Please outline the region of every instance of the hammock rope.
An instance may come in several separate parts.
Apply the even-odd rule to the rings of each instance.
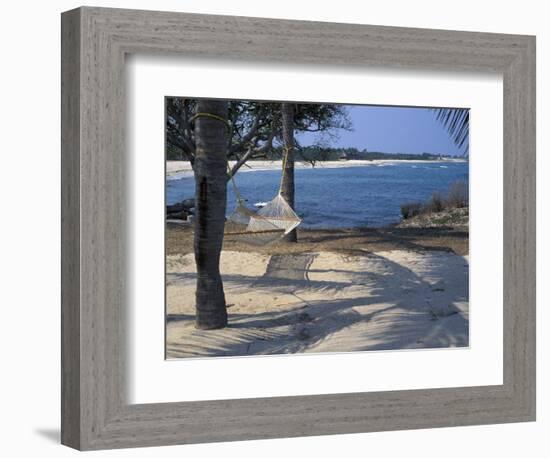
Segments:
[[[286,168],[288,154],[290,150],[291,149],[285,146],[283,149],[282,168],[282,170],[280,182],[278,193],[280,194],[282,191],[284,176],[284,172]]]
[[[239,230],[231,232],[225,232],[225,235],[233,235],[242,237],[243,241],[258,245],[268,244],[288,234],[300,224],[301,220],[282,195],[282,190],[284,178],[284,173],[287,163],[288,155],[292,148],[283,147],[282,169],[281,178],[277,195],[263,207],[256,211],[251,210],[245,206],[246,200],[241,196],[229,164],[227,166],[229,175],[237,202],[237,206],[234,212],[228,217],[227,221],[230,225],[234,225]],[[231,130],[231,123],[223,117],[208,112],[199,112],[190,118],[190,123],[200,117],[206,117],[223,123]]]
[[[245,201],[242,197],[237,186],[234,178],[234,174],[231,169],[228,162],[227,166],[228,172],[228,176],[229,174],[232,184],[233,190],[237,200],[238,204],[241,204],[245,202]]]
[[[231,128],[231,123],[226,119],[220,116],[211,113],[203,112],[199,112],[195,114],[190,118],[189,122],[193,122],[194,121],[198,118],[200,117],[204,117],[222,122],[223,123],[229,128]]]
[[[282,164],[282,173],[279,188],[276,196],[263,207],[256,211],[251,210],[244,205],[245,201],[239,191],[228,163],[228,171],[237,201],[237,206],[235,210],[228,218],[228,222],[237,226],[238,230],[231,232],[226,232],[226,235],[233,235],[238,236],[245,242],[258,245],[263,245],[268,244],[281,238],[292,231],[301,223],[301,219],[294,211],[282,195],[282,189],[284,177],[284,172],[287,162],[288,154],[290,149],[286,147],[282,149],[284,153]]]

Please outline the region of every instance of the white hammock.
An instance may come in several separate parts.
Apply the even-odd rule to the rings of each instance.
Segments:
[[[235,235],[245,242],[257,245],[265,245],[277,240],[289,233],[301,223],[301,220],[281,194],[281,186],[276,197],[256,212],[247,208],[238,190],[232,175],[231,175],[234,191],[237,198],[237,206],[234,212],[228,217],[228,221],[234,224],[239,230],[235,232],[226,232],[226,235]],[[283,163],[283,172],[286,164],[286,154]]]

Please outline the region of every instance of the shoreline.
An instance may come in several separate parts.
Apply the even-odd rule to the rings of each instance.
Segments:
[[[344,168],[353,167],[380,166],[403,163],[409,164],[434,163],[464,163],[469,162],[465,159],[457,159],[446,158],[439,160],[408,160],[403,159],[399,160],[389,159],[362,160],[318,161],[314,167],[309,163],[300,161],[295,163],[295,168],[303,169],[324,168]],[[193,172],[189,161],[166,161],[166,175],[173,179],[184,178],[192,175]],[[255,160],[246,163],[238,172],[244,172],[273,170],[280,170],[281,166],[281,161]],[[229,165],[233,166],[236,161],[229,161]]]

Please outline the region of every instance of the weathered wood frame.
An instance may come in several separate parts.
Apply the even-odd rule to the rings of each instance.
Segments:
[[[345,433],[525,421],[535,420],[535,37],[525,36],[326,23],[83,7],[62,14],[62,443],[81,450]],[[365,66],[369,65],[456,71],[501,72],[504,81],[504,385],[216,401],[129,405],[125,396],[125,331],[126,281],[125,204],[125,110],[124,61],[127,53],[149,53],[284,62]]]

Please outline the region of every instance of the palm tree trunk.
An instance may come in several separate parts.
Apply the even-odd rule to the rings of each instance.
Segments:
[[[284,149],[283,154],[286,154],[286,162],[283,160],[284,166],[282,173],[281,194],[285,199],[293,210],[295,209],[295,193],[294,170],[294,104],[288,103],[282,103],[281,107],[282,117],[282,129],[283,145]],[[297,242],[297,235],[296,228],[283,237],[283,241],[290,242]]]
[[[195,132],[196,152],[194,168],[196,188],[196,213],[194,243],[195,259],[197,271],[196,296],[196,327],[200,329],[218,329],[227,326],[227,313],[223,286],[219,266],[224,230],[226,205],[227,147],[227,126],[222,120],[199,115],[195,122]],[[215,100],[198,100],[197,113],[208,113],[227,120],[228,108],[227,102]]]

